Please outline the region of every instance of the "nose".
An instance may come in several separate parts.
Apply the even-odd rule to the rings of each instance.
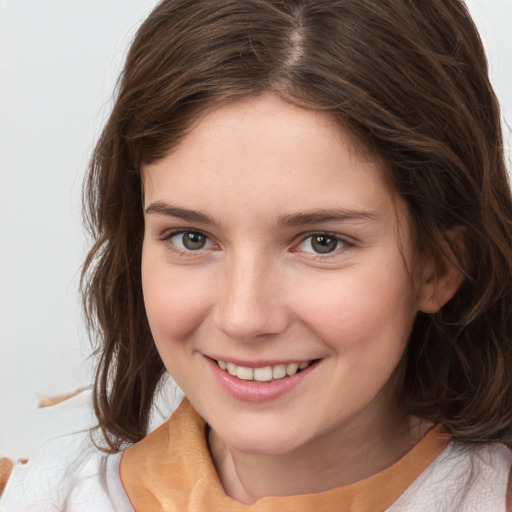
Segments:
[[[230,262],[226,262],[218,292],[214,316],[217,328],[230,338],[237,341],[251,341],[274,336],[285,331],[290,323],[291,317],[287,307],[283,284],[283,277],[276,264],[259,258],[246,256]]]

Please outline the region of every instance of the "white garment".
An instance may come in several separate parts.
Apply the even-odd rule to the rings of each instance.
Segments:
[[[125,492],[119,477],[119,467],[120,455],[107,455],[97,450],[91,443],[88,432],[82,432],[58,438],[48,443],[38,457],[25,464],[16,464],[0,502],[0,512],[7,512],[134,512]]]
[[[490,445],[479,447],[459,446],[451,441],[437,458],[431,463],[392,506],[388,508],[386,512],[506,512],[506,494],[512,462],[512,453],[506,446],[499,444]]]
[[[27,464],[16,463],[0,501],[0,512],[134,512],[119,477],[119,465],[121,454],[107,455],[97,449],[93,444],[89,435],[89,429],[95,425],[91,392],[86,391],[62,403],[40,411],[42,420],[48,430],[52,428],[54,436],[44,444],[38,454],[31,458]],[[152,409],[150,431],[165,421],[181,401],[184,393],[169,379],[156,399]]]
[[[120,454],[109,456],[97,450],[90,440],[88,430],[61,436],[47,443],[40,455],[25,465],[16,464],[0,502],[0,512],[134,512],[119,477]],[[500,444],[480,447],[459,447],[454,443],[449,443],[443,451],[398,499],[387,512],[506,512],[506,492],[512,460],[512,455],[509,449]]]

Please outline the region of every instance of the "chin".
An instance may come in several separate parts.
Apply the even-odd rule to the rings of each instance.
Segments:
[[[266,426],[252,422],[252,424],[235,428],[227,428],[224,424],[218,431],[213,427],[217,435],[227,447],[239,452],[251,455],[259,455],[278,456],[293,452],[308,442],[308,436],[303,433],[296,432],[289,428],[277,427],[268,425]]]

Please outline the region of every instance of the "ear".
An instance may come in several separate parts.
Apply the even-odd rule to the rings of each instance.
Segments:
[[[419,273],[420,277],[419,284],[418,310],[430,314],[437,312],[453,297],[465,278],[460,269],[459,259],[456,255],[455,251],[459,254],[464,254],[464,234],[465,230],[462,226],[458,226],[446,232],[441,247],[437,250],[435,254],[431,254],[422,259],[422,268]]]

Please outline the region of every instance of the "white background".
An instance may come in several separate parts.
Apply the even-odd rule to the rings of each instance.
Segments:
[[[92,381],[88,359],[90,347],[82,321],[78,291],[78,276],[87,245],[81,225],[81,184],[91,150],[109,111],[112,92],[127,47],[139,23],[155,4],[157,0],[0,0],[0,455],[12,457],[31,456],[53,425],[42,425],[37,409],[38,395],[53,395],[69,392]],[[487,47],[493,82],[502,103],[505,122],[512,124],[512,0],[467,0]]]

